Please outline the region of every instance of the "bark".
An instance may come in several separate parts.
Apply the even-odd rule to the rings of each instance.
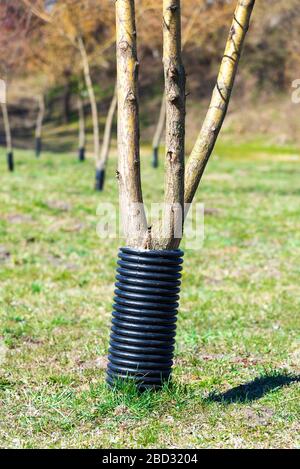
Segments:
[[[185,175],[185,203],[191,203],[199,184],[223,123],[228,107],[242,49],[244,41],[249,25],[251,14],[256,0],[239,0],[234,15],[219,72],[216,85],[213,92],[209,108],[204,121],[203,125],[187,163]]]
[[[155,249],[173,249],[177,243],[177,237],[181,235],[183,225],[184,185],[185,127],[185,72],[181,57],[181,19],[180,0],[164,0],[163,5],[163,22],[164,26],[163,33],[164,48],[163,55],[165,82],[166,110],[166,145],[165,168],[165,192],[163,222],[163,226],[159,227],[159,232],[153,230],[152,237],[152,244]]]
[[[41,95],[38,98],[38,105],[39,107],[37,117],[35,133],[36,145],[36,156],[39,157],[41,152],[42,138],[42,128],[45,111],[45,106],[44,97],[45,96]]]
[[[78,142],[79,160],[82,161],[85,159],[85,122],[84,109],[82,97],[81,97],[79,93],[78,98],[78,121],[79,129],[78,138]]]
[[[120,204],[122,223],[127,245],[136,248],[147,248],[147,238],[148,232],[145,212],[143,202],[140,173],[139,123],[138,94],[138,67],[136,38],[135,11],[134,0],[116,0],[116,26],[118,93],[118,167],[117,176],[119,184]]]
[[[7,160],[9,172],[14,170],[13,149],[12,144],[11,130],[10,126],[9,117],[7,106],[5,103],[1,103],[3,118],[5,134],[6,143],[7,155]]]
[[[163,133],[165,128],[166,112],[166,107],[165,94],[163,94],[163,98],[162,98],[160,111],[159,118],[156,128],[152,144],[153,153],[152,166],[157,169],[159,161],[158,159],[159,153],[159,149]]]
[[[90,68],[88,58],[84,44],[84,42],[80,36],[78,39],[78,45],[79,51],[81,55],[82,63],[84,74],[85,82],[89,97],[90,104],[92,113],[93,133],[94,145],[94,154],[95,162],[97,162],[99,154],[100,149],[99,136],[99,131],[98,112],[96,99],[94,91],[90,72]]]

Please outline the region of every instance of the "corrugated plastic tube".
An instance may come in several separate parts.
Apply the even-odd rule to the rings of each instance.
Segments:
[[[164,383],[170,380],[172,370],[180,289],[183,254],[182,250],[154,250],[142,251],[130,248],[120,248],[118,256],[118,263],[116,279],[109,353],[109,361],[107,369],[107,383],[112,386],[118,381],[124,379],[134,380],[140,390],[161,388]]]

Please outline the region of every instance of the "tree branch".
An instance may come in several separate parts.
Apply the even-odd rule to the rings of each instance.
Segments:
[[[184,201],[184,159],[185,137],[185,73],[181,57],[181,17],[180,0],[163,0],[163,40],[164,44],[163,57],[165,81],[166,111],[166,128],[165,189],[164,217],[163,230],[156,239],[157,233],[153,233],[154,248],[167,249],[172,249],[174,247],[174,237],[175,233],[182,230],[182,212]]]
[[[35,6],[34,6],[30,0],[22,0],[23,3],[29,8],[31,12],[44,21],[48,23],[50,23],[52,22],[52,18],[51,16]]]
[[[118,170],[117,174],[119,183],[120,205],[123,227],[126,238],[127,245],[133,247],[147,247],[147,222],[143,202],[140,173],[139,123],[138,94],[138,68],[136,38],[135,11],[134,0],[116,0],[116,28],[118,91]]]
[[[244,41],[249,25],[251,14],[256,0],[238,0],[222,61],[220,67],[216,85],[213,92],[209,108],[204,121],[203,125],[187,163],[185,174],[185,203],[191,203],[201,179],[223,123],[227,110]]]

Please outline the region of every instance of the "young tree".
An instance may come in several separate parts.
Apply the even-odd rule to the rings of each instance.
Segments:
[[[104,133],[99,162],[97,165],[97,181],[98,185],[97,190],[103,190],[104,184],[106,167],[108,160],[109,153],[111,141],[113,121],[117,106],[117,87],[115,86],[114,92],[108,111],[105,124],[105,128]]]
[[[114,42],[114,29],[112,19],[111,9],[108,1],[106,0],[100,4],[92,0],[89,0],[84,3],[73,0],[51,2],[52,7],[50,12],[43,11],[42,3],[38,1],[34,3],[30,0],[23,0],[24,3],[31,8],[33,12],[45,21],[53,34],[67,41],[79,55],[92,114],[94,157],[96,169],[95,182],[95,190],[102,190],[103,186],[105,165],[107,160],[105,144],[103,151],[101,151],[100,138],[99,114],[94,84],[92,79],[91,66],[95,61],[97,45],[97,57],[103,59],[104,52],[109,49]],[[102,29],[102,31],[105,24],[105,33],[103,36],[104,41],[100,48],[98,42],[94,40],[95,33]],[[70,96],[66,92],[65,96]],[[69,80],[65,81],[68,85]]]
[[[96,164],[96,171],[95,188],[98,189],[97,164],[99,158],[100,148],[100,138],[99,119],[97,103],[93,85],[91,76],[90,67],[88,56],[83,40],[80,35],[77,42],[79,51],[81,56],[83,70],[85,81],[90,103],[92,115],[93,132],[94,148],[94,156]]]
[[[45,101],[44,96],[45,95],[41,94],[38,97],[38,111],[36,123],[35,136],[35,143],[36,157],[39,158],[42,150],[42,129],[45,112]]]
[[[42,149],[42,134],[43,122],[46,111],[46,102],[45,97],[52,86],[56,86],[63,90],[63,105],[62,116],[70,113],[70,99],[71,81],[74,81],[79,72],[78,62],[75,58],[74,48],[66,38],[58,35],[54,29],[49,27],[42,18],[34,17],[35,25],[31,29],[27,39],[27,43],[25,51],[24,64],[22,68],[22,76],[30,88],[34,99],[38,104],[38,109],[35,128],[35,148],[36,156],[39,157]]]
[[[116,0],[118,96],[118,175],[120,198],[120,207],[126,239],[126,248],[120,248],[119,256],[108,369],[108,382],[112,384],[118,378],[128,377],[137,381],[141,388],[158,387],[170,376],[173,356],[176,316],[178,304],[182,252],[178,249],[182,236],[182,227],[187,210],[183,205],[191,203],[201,179],[225,117],[243,45],[255,0],[238,0],[218,76],[204,123],[184,171],[185,97],[185,75],[181,57],[180,0],[163,0],[163,40],[164,50],[163,57],[165,81],[166,111],[166,157],[165,194],[163,227],[157,222],[148,227],[143,201],[140,172],[139,144],[138,89],[138,68],[134,0]]]
[[[78,144],[78,155],[79,161],[84,161],[85,159],[85,122],[84,107],[83,98],[81,94],[81,90],[79,90],[78,93],[78,121],[79,125]]]
[[[21,8],[16,0],[3,0],[0,5],[0,20],[1,24],[0,41],[0,49],[6,52],[2,54],[0,68],[1,77],[5,82],[8,90],[14,73],[23,66],[24,51],[26,44],[26,40],[31,20],[31,14],[29,14]],[[8,170],[12,172],[14,169],[14,157],[13,150],[11,126],[7,101],[1,104],[4,127],[7,152],[7,158]]]
[[[6,103],[1,103],[1,104],[3,119],[5,134],[6,144],[7,156],[7,160],[8,170],[11,172],[15,171],[14,170],[14,164],[13,151],[12,140],[10,123],[9,118],[8,111]]]

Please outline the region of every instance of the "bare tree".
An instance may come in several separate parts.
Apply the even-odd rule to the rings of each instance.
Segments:
[[[81,57],[84,75],[85,81],[90,103],[92,115],[93,132],[94,150],[94,156],[96,164],[96,169],[99,160],[100,150],[100,141],[99,118],[96,98],[92,81],[89,62],[84,42],[81,36],[79,36],[77,44]],[[95,188],[97,188],[97,169],[96,174]]]
[[[1,22],[0,49],[6,52],[1,56],[1,76],[5,79],[6,87],[9,84],[13,73],[22,68],[24,61],[27,35],[30,27],[31,19],[31,12],[26,12],[21,8],[19,11],[19,4],[11,0],[8,2],[7,0],[0,3],[0,8],[1,16],[6,20]],[[10,122],[8,109],[6,99],[1,105],[5,132],[7,155],[7,162],[9,171],[14,171],[14,157]]]
[[[198,186],[225,116],[243,43],[255,0],[238,0],[237,6],[209,111],[185,171],[184,166],[185,114],[185,73],[181,57],[181,23],[180,0],[163,0],[163,56],[165,83],[166,113],[165,195],[162,224],[158,221],[147,227],[140,177],[138,100],[137,90],[138,64],[136,53],[136,38],[134,0],[116,0],[117,26],[118,118],[118,173],[121,211],[127,246],[120,248],[119,254],[107,374],[107,381],[110,385],[120,378],[134,379],[141,389],[157,388],[170,378],[173,358],[175,327],[180,287],[182,252],[179,248],[184,220],[184,201],[191,202]]]
[[[25,5],[30,8],[30,11],[47,23],[63,38],[67,40],[72,47],[74,51],[79,52],[86,87],[89,99],[92,114],[93,136],[93,150],[96,169],[95,184],[95,188],[99,190],[99,169],[103,164],[100,141],[99,114],[95,92],[91,73],[90,56],[87,50],[80,23],[80,2],[61,2],[51,1],[51,8],[45,11],[43,9],[44,4],[40,1],[33,3],[32,0],[21,0]],[[93,15],[89,14],[86,23],[88,26],[91,22],[91,18],[96,18],[100,4],[91,1],[88,6],[95,9]],[[101,47],[101,52],[104,53],[115,41],[114,37],[110,37]],[[69,71],[68,69],[66,85],[69,93]],[[92,37],[92,35],[85,34],[86,37]],[[89,7],[85,9],[89,11]],[[108,159],[106,158],[104,165]]]
[[[44,96],[45,95],[41,94],[38,97],[38,111],[36,123],[35,137],[35,141],[36,157],[39,157],[41,153],[42,147],[42,129],[45,111],[45,103]]]
[[[10,124],[8,111],[7,104],[5,103],[1,103],[1,104],[3,119],[5,134],[6,144],[7,154],[7,158],[8,170],[12,172],[14,171],[14,162],[13,151],[12,140]]]
[[[99,160],[96,165],[97,170],[96,177],[96,190],[103,190],[104,184],[106,167],[108,159],[111,141],[112,135],[112,131],[114,115],[116,111],[117,105],[117,84],[115,87],[113,96],[111,100],[106,120],[104,133],[100,156]]]
[[[85,120],[84,109],[83,100],[80,92],[79,90],[78,97],[78,122],[79,126],[78,141],[78,153],[79,161],[84,161],[85,159]]]

